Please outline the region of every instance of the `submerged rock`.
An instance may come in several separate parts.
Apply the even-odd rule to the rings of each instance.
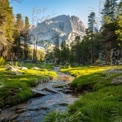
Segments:
[[[26,109],[19,109],[17,110],[16,111],[17,115],[18,114],[22,113],[26,111]]]
[[[47,93],[43,91],[39,91],[34,89],[32,90],[33,94],[33,97],[38,97],[47,95],[49,93]]]
[[[16,114],[12,115],[9,119],[9,121],[11,121],[15,120],[18,116],[18,114]]]
[[[44,90],[49,92],[58,93],[58,91],[50,87],[46,87],[42,90]]]

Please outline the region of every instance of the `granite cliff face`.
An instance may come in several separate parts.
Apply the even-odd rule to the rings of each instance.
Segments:
[[[74,16],[60,15],[62,16],[58,16],[54,18],[43,21],[45,22],[39,23],[38,23],[36,27],[31,29],[31,31],[30,31],[32,36],[31,37],[31,42],[33,43],[34,38],[36,38],[38,43],[38,45],[43,46],[47,43],[51,45],[55,45],[60,46],[62,42],[66,41],[66,44],[70,46],[70,45],[74,40],[76,36],[80,36],[82,38],[84,35],[85,31],[85,27],[83,23],[78,17]]]

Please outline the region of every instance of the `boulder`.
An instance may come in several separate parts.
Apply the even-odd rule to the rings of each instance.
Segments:
[[[9,73],[13,75],[22,75],[24,73],[17,71],[18,72],[14,71],[10,71]]]
[[[68,84],[54,84],[53,87],[56,88],[62,88],[66,86]]]
[[[68,103],[66,102],[62,102],[57,105],[64,106],[68,106]]]
[[[47,93],[43,91],[39,91],[34,89],[32,90],[33,94],[33,97],[38,97],[47,95]]]
[[[32,69],[36,70],[40,70],[40,68],[38,67],[33,67]]]
[[[55,93],[58,93],[58,91],[50,87],[46,87],[42,90]]]
[[[16,75],[16,72],[10,71],[9,73],[12,75]]]
[[[6,70],[14,72],[17,72],[18,70],[18,68],[13,66],[7,66]]]
[[[28,68],[26,67],[21,67],[22,70],[28,70]]]
[[[18,114],[16,114],[12,115],[9,119],[9,121],[14,121],[18,116]]]
[[[19,109],[17,110],[16,111],[17,115],[18,114],[22,113],[26,111],[26,109]]]
[[[122,76],[120,76],[112,80],[112,84],[119,85],[117,84],[122,84]]]
[[[73,93],[73,91],[69,89],[64,89],[63,92],[67,94],[69,93]]]
[[[6,122],[8,120],[4,117],[1,117],[0,120],[0,122]]]

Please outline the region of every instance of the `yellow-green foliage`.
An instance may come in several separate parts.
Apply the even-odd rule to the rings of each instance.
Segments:
[[[73,68],[69,67],[71,68],[65,68],[61,69],[61,72],[68,72],[72,75],[78,77],[82,75],[88,75],[101,72],[114,68],[119,68],[116,66],[85,66],[83,67],[79,67]]]

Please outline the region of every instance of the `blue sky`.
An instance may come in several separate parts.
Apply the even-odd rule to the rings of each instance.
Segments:
[[[10,3],[13,8],[13,11],[15,15],[18,13],[20,13],[24,16],[22,17],[28,16],[30,20],[30,24],[36,24],[45,20],[45,19],[49,19],[56,16],[64,14],[69,15],[75,15],[79,17],[87,27],[87,18],[90,12],[93,11],[95,12],[98,20],[99,20],[100,16],[100,10],[101,10],[103,6],[103,1],[105,0],[10,0]]]

